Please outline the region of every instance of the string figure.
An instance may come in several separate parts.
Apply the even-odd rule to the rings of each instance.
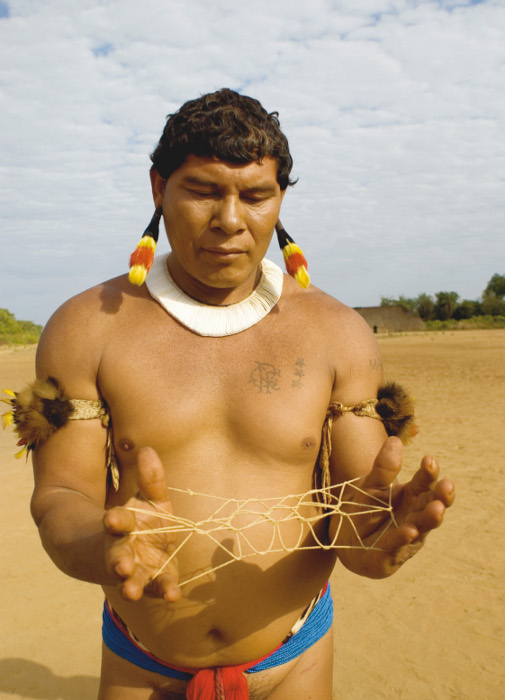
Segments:
[[[167,524],[158,528],[137,530],[130,534],[137,536],[161,533],[181,536],[181,541],[153,577],[159,576],[187,543],[194,537],[203,536],[214,542],[227,557],[221,564],[208,568],[178,583],[180,587],[210,574],[237,561],[242,561],[248,558],[273,553],[320,549],[325,550],[359,548],[370,550],[380,548],[379,543],[384,534],[392,525],[397,526],[393,512],[391,486],[387,502],[362,490],[358,485],[359,477],[342,484],[312,489],[304,493],[281,497],[237,499],[209,495],[190,490],[167,487],[169,492],[176,492],[198,498],[206,498],[217,505],[212,513],[204,519],[197,521],[167,512],[157,504],[149,501],[159,518],[165,520]],[[366,544],[360,535],[354,519],[364,516],[380,515],[386,519],[384,525],[372,544]],[[271,533],[268,545],[260,548],[254,544],[254,530],[267,523],[271,526]],[[318,530],[317,525],[326,518],[338,516],[338,524],[331,539],[324,537]],[[344,522],[349,523],[358,542],[354,545],[337,544]],[[298,534],[294,536],[291,531],[288,543],[282,530],[285,523],[298,523]],[[153,511],[137,507],[128,507],[130,511],[153,516]],[[360,504],[350,497],[354,494],[360,494],[365,497],[365,502]],[[303,511],[308,508],[313,514],[306,516]],[[239,524],[238,520],[247,520],[246,524]],[[228,534],[233,536],[229,546],[230,538],[224,538]],[[325,536],[328,528],[323,528]]]

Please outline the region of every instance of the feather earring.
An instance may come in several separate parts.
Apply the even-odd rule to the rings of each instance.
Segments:
[[[282,251],[285,263],[286,269],[289,275],[295,278],[295,279],[302,288],[307,288],[310,283],[310,277],[307,271],[308,265],[302,251],[285,230],[279,219],[275,226],[277,234],[279,245]]]
[[[162,214],[162,207],[157,207],[153,216],[140,241],[135,250],[130,257],[130,262],[129,281],[136,286],[141,286],[145,281],[147,275],[152,265],[159,234],[159,224]]]

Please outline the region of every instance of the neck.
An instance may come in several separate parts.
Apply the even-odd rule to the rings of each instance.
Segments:
[[[167,268],[174,282],[186,295],[199,302],[211,306],[228,306],[242,301],[250,296],[257,286],[261,277],[261,265],[238,287],[211,287],[192,277],[186,272],[173,260],[171,255],[169,255],[166,262]]]

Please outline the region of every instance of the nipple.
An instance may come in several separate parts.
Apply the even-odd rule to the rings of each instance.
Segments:
[[[316,445],[316,440],[312,437],[306,437],[301,441],[301,445],[302,449],[307,451],[310,450],[314,449]]]
[[[122,450],[126,451],[130,451],[134,449],[135,445],[132,441],[126,438],[121,438],[119,441],[119,448]]]

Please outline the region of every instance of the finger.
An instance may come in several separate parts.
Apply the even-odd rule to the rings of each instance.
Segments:
[[[152,580],[147,571],[138,566],[133,573],[123,583],[120,588],[122,594],[125,599],[134,602],[139,600],[145,595],[152,597],[165,599],[168,602],[177,602],[181,597],[181,592],[175,577],[168,573],[164,573]]]
[[[120,536],[129,534],[135,530],[137,526],[135,515],[132,511],[120,506],[118,506],[106,511],[103,519],[104,527],[109,534]]]
[[[137,476],[140,494],[147,500],[152,501],[167,501],[167,490],[166,479],[164,469],[160,459],[155,450],[149,447],[141,447],[137,454]]]
[[[411,526],[401,526],[398,531],[396,537],[389,550],[389,563],[390,567],[388,574],[394,573],[397,569],[417,553],[424,543],[425,535],[420,534],[416,529]]]
[[[454,503],[455,497],[455,490],[454,483],[449,479],[443,479],[437,483],[435,490],[435,497],[444,503],[445,507],[450,507]]]
[[[384,541],[385,548],[392,551],[399,549],[410,544],[420,537],[420,532],[416,526],[412,523],[400,525],[398,528],[389,531],[385,540]]]
[[[439,480],[439,468],[435,459],[431,457],[424,457],[421,466],[407,486],[412,496],[417,497],[428,494],[434,499],[442,501],[446,507],[450,507],[454,503],[455,495],[454,483],[448,479]]]
[[[434,458],[430,456],[425,456],[422,461],[420,467],[416,472],[408,485],[410,492],[416,497],[433,490],[436,484],[439,474],[438,464]]]
[[[130,545],[124,541],[113,545],[110,550],[106,553],[106,560],[109,570],[119,577],[121,579],[126,579],[132,575],[135,569],[135,561],[133,552]]]
[[[144,588],[149,584],[149,576],[143,568],[137,565],[129,577],[123,583],[120,588],[122,594],[125,599],[130,601],[135,602],[141,599],[144,593]]]
[[[389,437],[383,444],[374,462],[372,469],[363,482],[363,487],[378,488],[382,488],[387,487],[393,483],[402,467],[403,451],[403,446],[400,440],[395,437]]]
[[[442,522],[446,508],[443,502],[439,500],[432,500],[421,510],[411,513],[406,524],[414,527],[418,530],[419,534],[423,535],[434,529],[438,528]]]
[[[181,592],[174,575],[168,573],[164,573],[154,579],[152,583],[153,589],[153,594],[157,597],[163,598],[168,602],[177,602],[181,597]]]

